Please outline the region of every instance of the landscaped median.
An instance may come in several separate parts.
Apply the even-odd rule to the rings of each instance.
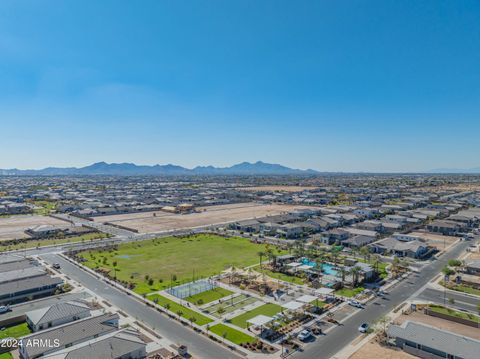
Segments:
[[[468,325],[475,327],[480,327],[480,317],[476,315],[469,313],[459,311],[439,305],[431,304],[426,307],[426,314],[433,316],[440,317],[444,319],[452,320],[463,324]]]
[[[268,303],[247,312],[231,319],[230,323],[242,328],[246,328],[249,326],[247,321],[259,315],[272,316],[282,311],[282,307],[279,305],[271,303]]]
[[[170,311],[190,321],[195,323],[200,326],[207,324],[212,322],[213,320],[201,314],[178,303],[165,297],[158,294],[154,294],[147,296],[147,300],[148,299]]]

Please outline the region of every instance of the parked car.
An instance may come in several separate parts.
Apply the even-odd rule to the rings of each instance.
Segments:
[[[3,314],[8,312],[12,309],[9,308],[11,307],[7,305],[5,306],[0,306],[0,314]]]
[[[369,325],[366,323],[364,323],[360,325],[358,329],[358,331],[362,333],[366,333],[368,331]]]
[[[56,269],[60,269],[61,267],[59,263],[55,263],[51,266]]]
[[[363,307],[363,305],[359,302],[355,300],[350,300],[349,299],[348,304],[354,307],[362,309]]]
[[[305,329],[300,332],[297,337],[300,341],[306,341],[311,338],[312,338],[312,332],[309,330]]]

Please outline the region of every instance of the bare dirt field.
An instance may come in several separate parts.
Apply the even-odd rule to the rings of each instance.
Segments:
[[[429,245],[438,249],[438,250],[442,250],[455,242],[459,239],[458,237],[441,235],[427,232],[413,232],[409,234],[413,235],[418,236],[426,241],[428,245]]]
[[[0,241],[4,240],[8,240],[26,238],[30,237],[23,232],[29,228],[38,225],[54,225],[61,228],[66,228],[70,226],[70,224],[64,221],[54,218],[46,216],[32,215],[14,215],[16,216],[6,217],[0,218]]]
[[[402,315],[395,320],[395,324],[401,324],[408,320],[417,322],[423,324],[432,326],[438,329],[449,331],[464,336],[479,340],[480,338],[480,330],[469,326],[440,318],[435,317],[424,314],[421,312],[416,312],[406,315]]]
[[[285,213],[296,209],[309,208],[304,206],[282,205],[263,205],[255,203],[243,203],[238,204],[211,206],[198,208],[199,213],[179,214],[166,213],[162,211],[115,215],[94,217],[94,221],[103,223],[107,222],[112,223],[137,230],[141,233],[147,233],[181,229],[195,228],[195,227],[226,223]]]
[[[415,359],[416,357],[397,349],[393,348],[388,348],[381,345],[373,341],[365,343],[359,350],[358,350],[347,359],[370,359],[374,358],[389,359]]]
[[[245,187],[241,187],[237,189],[239,190],[256,192],[258,191],[279,192],[300,192],[306,190],[312,190],[317,189],[317,187],[309,186],[295,186],[281,185],[277,185],[275,186],[267,186]]]

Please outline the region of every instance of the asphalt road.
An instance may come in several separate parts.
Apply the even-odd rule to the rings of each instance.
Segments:
[[[459,292],[447,291],[431,288],[427,288],[416,297],[419,299],[436,303],[440,304],[444,304],[444,297],[446,300],[446,305],[459,309],[466,310],[471,312],[478,313],[477,305],[480,303],[479,299],[473,297]],[[453,303],[449,303],[449,299],[454,299]]]
[[[456,258],[473,242],[460,242],[449,252],[443,255],[440,259],[433,261],[422,269],[419,273],[413,273],[406,279],[390,290],[386,298],[378,298],[367,305],[365,309],[359,311],[340,325],[323,336],[316,337],[315,342],[306,345],[303,352],[294,355],[296,358],[321,359],[331,358],[337,353],[345,347],[359,335],[358,328],[362,323],[368,323],[372,324],[382,316],[388,313],[403,302],[409,298],[436,276],[447,263],[449,259]]]
[[[175,343],[186,344],[190,353],[197,357],[201,358],[218,359],[238,358],[240,357],[203,336],[197,334],[176,321],[168,318],[162,314],[111,286],[93,276],[55,254],[45,254],[41,256],[47,263],[59,263],[61,266],[61,271],[72,279],[80,283],[85,287],[91,290],[99,296],[111,303],[138,320],[145,323],[151,327],[162,336],[167,338]]]

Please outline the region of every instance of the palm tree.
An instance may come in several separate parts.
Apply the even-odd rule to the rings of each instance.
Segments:
[[[375,273],[378,274],[379,274],[379,266],[381,265],[382,261],[381,257],[380,256],[375,254],[373,257],[372,263],[374,268]]]
[[[350,273],[352,275],[353,279],[353,283],[354,287],[357,285],[358,281],[358,277],[361,271],[361,268],[357,266],[353,266],[355,267],[351,268]]]
[[[345,283],[345,278],[350,272],[347,268],[342,266],[342,267],[339,268],[340,275],[341,275],[342,283],[342,285],[344,281]]]
[[[369,249],[367,248],[369,247],[363,246],[360,250],[360,252],[363,256],[365,261],[367,261],[368,256],[369,258],[370,253]]]
[[[260,270],[262,267],[262,259],[265,255],[265,252],[261,251],[260,250],[257,254],[259,256],[259,260]]]

